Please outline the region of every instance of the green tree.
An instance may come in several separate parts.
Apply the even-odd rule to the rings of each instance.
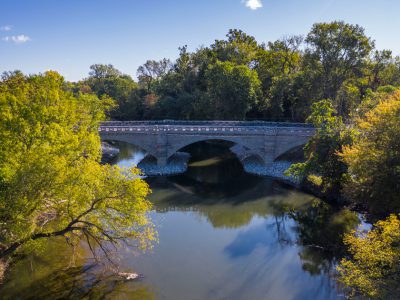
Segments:
[[[107,254],[107,243],[117,244],[121,240],[135,239],[145,246],[148,240],[153,240],[153,231],[146,216],[151,204],[146,200],[149,190],[148,185],[137,176],[137,170],[122,170],[115,166],[100,165],[100,139],[98,133],[99,122],[105,118],[104,112],[110,105],[110,99],[99,100],[96,96],[89,94],[74,95],[65,89],[64,79],[58,73],[50,71],[44,74],[26,77],[19,73],[4,77],[0,83],[0,252],[0,258],[19,251],[30,249],[44,239],[56,236],[64,236],[67,242],[73,244],[84,238],[95,253],[96,248],[104,250]]]
[[[297,74],[300,70],[300,64],[302,56],[300,49],[303,40],[301,36],[290,36],[274,42],[269,42],[267,48],[258,50],[255,68],[262,84],[262,89],[266,99],[265,106],[257,107],[258,112],[262,111],[264,117],[274,120],[296,120],[297,114],[295,107],[299,99],[296,87]]]
[[[214,118],[221,119],[225,119],[244,120],[247,114],[254,106],[258,104],[260,92],[260,82],[256,72],[243,65],[236,66],[229,62],[217,62],[216,64],[210,66],[206,74],[208,82],[208,91],[215,113]]]
[[[359,77],[365,64],[367,58],[375,44],[366,36],[362,27],[345,23],[341,21],[336,21],[331,23],[320,23],[314,24],[306,39],[307,46],[306,53],[311,60],[311,67],[315,67],[320,75],[320,82],[322,86],[322,98],[326,98],[335,99],[339,90],[344,82],[350,78]]]
[[[384,221],[380,221],[375,224],[373,229],[366,233],[358,232],[354,232],[346,235],[344,240],[348,247],[351,255],[347,258],[343,259],[338,267],[340,281],[350,288],[351,296],[365,296],[369,298],[380,299],[398,299],[400,295],[400,220],[395,215],[392,215]]]
[[[104,64],[95,64],[90,66],[91,71],[89,72],[89,76],[98,79],[112,77],[117,77],[122,76],[122,73],[112,65],[110,64],[106,65]]]
[[[135,115],[131,108],[137,106],[137,102],[134,94],[138,88],[138,84],[128,75],[123,74],[111,65],[94,64],[90,67],[92,71],[89,73],[89,77],[81,83],[86,85],[100,98],[108,96],[115,100],[116,105],[109,113],[110,117],[115,119],[126,120],[132,119]]]
[[[214,44],[211,47],[211,52],[213,57],[220,61],[225,62],[230,62],[237,65],[244,65],[251,66],[255,59],[260,48],[256,40],[253,36],[248,35],[244,32],[240,30],[235,29],[231,29],[226,36],[228,38],[225,40],[216,40]]]
[[[306,160],[305,162],[292,165],[287,172],[299,178],[314,178],[318,175],[321,179],[320,184],[324,191],[330,194],[336,194],[340,191],[347,172],[347,165],[343,162],[338,154],[344,146],[351,145],[354,138],[354,134],[353,130],[347,128],[344,124],[329,100],[323,100],[312,105],[312,112],[307,121],[315,126],[316,133],[307,144],[304,149]]]
[[[348,145],[342,149],[342,157],[344,162],[348,165],[349,171],[349,181],[346,187],[346,194],[352,199],[367,206],[376,213],[400,212],[400,201],[398,192],[400,188],[400,95],[400,91],[390,95],[384,100],[357,122],[357,127],[360,132],[353,145]]]
[[[146,63],[138,68],[137,74],[139,81],[139,85],[143,86],[149,93],[152,89],[152,86],[155,81],[168,73],[172,67],[170,60],[165,58],[159,61],[151,60],[146,61]]]

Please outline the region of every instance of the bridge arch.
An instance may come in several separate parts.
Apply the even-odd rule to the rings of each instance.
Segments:
[[[253,147],[251,148],[243,142],[241,138],[232,136],[233,137],[225,136],[221,137],[221,136],[216,137],[204,136],[193,136],[189,138],[181,141],[177,141],[173,143],[171,141],[167,153],[167,161],[176,153],[182,149],[188,146],[192,145],[196,143],[210,141],[219,141],[230,142],[234,145],[229,149],[237,156],[239,160],[243,163],[244,159],[245,159],[251,156],[256,156],[258,160],[262,161],[263,165],[266,165],[262,155],[260,151],[260,147],[262,147],[262,142],[259,143],[258,147]]]
[[[304,146],[308,143],[309,139],[309,137],[304,137],[300,136],[295,139],[291,139],[291,140],[287,142],[279,143],[276,146],[276,150],[274,156],[274,161],[278,159],[287,153],[297,148]]]
[[[210,121],[206,122],[196,121],[185,122],[177,121],[147,121],[143,122],[131,121],[125,122],[106,122],[101,125],[99,129],[102,140],[120,141],[135,145],[143,149],[149,155],[154,156],[157,160],[157,164],[161,167],[165,166],[170,158],[179,150],[193,143],[210,140],[220,140],[232,142],[236,145],[234,153],[238,156],[242,163],[250,160],[259,162],[263,161],[266,167],[285,153],[296,147],[306,144],[315,131],[311,126],[306,124],[284,123],[252,122]]]

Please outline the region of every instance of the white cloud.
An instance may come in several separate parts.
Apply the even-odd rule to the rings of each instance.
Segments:
[[[12,25],[5,25],[0,27],[0,31],[11,31],[12,29]]]
[[[23,34],[15,36],[7,36],[3,37],[3,41],[10,42],[14,42],[16,44],[21,44],[30,41],[31,39],[30,37]]]
[[[262,0],[242,0],[242,2],[244,2],[246,7],[250,8],[252,10],[256,10],[263,7],[263,5],[261,1]]]

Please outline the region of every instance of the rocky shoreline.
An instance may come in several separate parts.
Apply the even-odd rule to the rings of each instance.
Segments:
[[[246,163],[244,166],[244,170],[248,173],[259,176],[266,176],[274,178],[285,182],[286,183],[296,187],[300,187],[300,182],[297,178],[290,176],[286,176],[284,173],[293,163],[289,161],[275,161],[271,166],[267,168],[256,163]]]

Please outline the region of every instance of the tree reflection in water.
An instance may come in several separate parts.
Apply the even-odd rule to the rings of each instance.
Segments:
[[[352,212],[347,209],[337,209],[320,200],[316,200],[305,210],[294,211],[290,212],[291,217],[297,222],[296,230],[298,234],[298,243],[303,246],[300,256],[304,263],[303,268],[311,274],[319,275],[322,272],[327,273],[332,271],[332,266],[337,264],[340,259],[345,255],[345,247],[343,243],[344,234],[349,232],[354,229],[359,225],[360,221],[356,213]]]
[[[93,299],[115,299],[116,295],[120,299],[126,299],[149,300],[156,299],[151,288],[138,282],[128,281],[117,275],[112,266],[110,266],[106,260],[103,263],[97,262],[90,258],[89,250],[83,246],[74,249],[67,245],[62,238],[54,238],[43,242],[43,249],[46,253],[39,250],[27,256],[18,259],[11,267],[10,272],[0,290],[1,299]]]

